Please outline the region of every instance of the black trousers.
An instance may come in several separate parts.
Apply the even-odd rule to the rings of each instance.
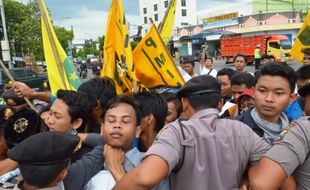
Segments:
[[[261,60],[259,59],[255,59],[255,70],[258,70],[260,68]]]

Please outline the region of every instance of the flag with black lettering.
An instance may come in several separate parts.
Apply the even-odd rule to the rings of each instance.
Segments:
[[[292,48],[290,54],[300,63],[302,63],[303,58],[304,54],[302,53],[302,49],[306,48],[310,48],[310,12],[308,12],[308,14],[304,21],[303,25],[300,30],[295,40]]]
[[[159,24],[158,29],[159,32],[164,42],[167,44],[170,39],[173,29],[174,24],[175,14],[177,2],[176,0],[171,0],[167,9],[164,17],[161,23]]]
[[[174,63],[172,58],[166,47],[163,42],[157,30],[155,25],[153,24],[148,32],[139,43],[136,47],[133,52],[133,56],[136,75],[141,83],[147,88],[153,88],[159,86],[179,87],[184,84],[184,80],[179,72],[179,71]]]
[[[128,30],[124,13],[123,8],[122,0],[113,0],[110,8],[108,17],[106,34],[104,44],[104,63],[101,75],[112,78],[116,84],[117,93],[121,94],[133,91],[134,84],[139,84],[136,77],[133,66],[132,51],[129,38]]]

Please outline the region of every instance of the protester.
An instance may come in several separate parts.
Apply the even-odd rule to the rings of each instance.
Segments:
[[[134,139],[139,137],[141,130],[140,123],[141,117],[138,105],[137,106],[131,98],[124,96],[112,98],[107,104],[102,127],[102,133],[104,140],[105,138],[104,155],[105,161],[104,168],[88,182],[84,189],[87,190],[111,189],[116,182],[118,181],[128,172],[139,165],[141,161],[143,153],[136,148],[132,146]],[[163,183],[159,184],[156,189],[161,190],[169,189],[167,181],[163,181]]]
[[[176,120],[181,115],[182,111],[182,106],[180,100],[177,98],[176,93],[170,92],[164,92],[160,94],[165,98],[167,102],[167,106],[168,110],[167,115],[165,120],[165,124],[167,124]]]
[[[247,89],[250,89],[254,87],[254,79],[253,75],[252,75],[248,73],[236,73],[231,79],[231,86],[232,96],[236,103],[237,101],[238,103],[238,99],[240,95],[244,93]]]
[[[249,109],[251,109],[255,107],[254,93],[252,88],[245,90],[244,93],[239,96],[238,101],[238,115],[239,115],[248,110]]]
[[[261,57],[261,61],[263,64],[263,65],[271,63],[270,56],[267,54],[263,54]]]
[[[107,77],[102,77],[104,78],[99,78],[91,79],[81,84],[79,88],[78,87],[78,92],[84,93],[88,98],[88,103],[90,104],[91,110],[91,119],[86,123],[84,128],[79,130],[80,131],[90,133],[100,133],[100,128],[103,114],[105,110],[106,105],[109,100],[117,95],[116,92],[115,84],[114,84],[113,80]]]
[[[234,58],[233,62],[234,60],[235,71],[239,73],[246,72],[248,72],[245,69],[247,65],[247,57],[246,59],[245,55],[241,54],[237,54]]]
[[[308,84],[304,86],[300,89],[298,91],[299,95],[303,98],[304,102],[304,113],[306,116],[310,116],[310,83],[308,83]]]
[[[217,79],[221,81],[221,93],[223,100],[224,98],[224,104],[226,101],[233,102],[231,87],[231,79],[232,77],[235,73],[235,71],[229,68],[224,68],[220,70],[219,70],[217,75]]]
[[[208,57],[203,60],[201,60],[200,76],[201,75],[208,75],[212,76],[216,78],[217,76],[217,72],[213,67],[212,69],[213,63],[213,59],[210,57]]]
[[[304,48],[302,51],[303,55],[304,53],[303,60],[303,64],[308,65],[310,64],[310,48]]]
[[[167,103],[165,99],[158,94],[159,93],[146,91],[145,92],[141,92],[134,95],[134,99],[136,103],[140,106],[141,112],[141,133],[139,138],[138,149],[142,152],[146,152],[150,146],[151,146],[155,139],[159,131],[163,128],[167,114]]]
[[[169,176],[170,190],[197,189],[234,189],[238,188],[245,170],[248,162],[252,163],[257,162],[264,153],[269,149],[269,145],[260,138],[245,125],[237,121],[225,119],[219,119],[218,114],[222,106],[221,91],[221,85],[216,79],[210,76],[203,75],[191,79],[184,85],[178,93],[178,97],[181,98],[184,114],[190,119],[186,121],[178,120],[164,127],[156,139],[154,143],[146,153],[141,164],[131,171],[116,184],[114,190],[139,189],[149,189],[167,176]]]
[[[282,131],[286,129],[289,125],[289,121],[287,117],[283,111],[288,104],[293,95],[296,81],[296,75],[293,69],[288,66],[277,64],[267,64],[260,69],[255,77],[255,85],[254,92],[255,104],[255,108],[248,110],[241,115],[237,119],[243,122],[249,126],[254,132],[265,139],[268,143],[272,145],[276,141],[282,139]]]
[[[192,77],[198,76],[198,74],[194,72],[195,64],[196,63],[192,60],[185,60],[181,61],[181,64],[180,64],[183,70]]]

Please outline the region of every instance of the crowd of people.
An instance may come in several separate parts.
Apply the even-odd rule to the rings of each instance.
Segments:
[[[131,189],[183,190],[194,189],[237,189],[241,188],[262,189],[310,189],[310,169],[309,165],[310,137],[310,51],[305,49],[304,64],[296,71],[287,65],[269,62],[258,65],[255,73],[246,72],[246,56],[239,54],[234,57],[235,69],[225,68],[218,71],[212,68],[213,62],[212,58],[202,56],[200,64],[200,73],[194,73],[194,62],[187,60],[181,62],[181,66],[192,78],[180,88],[162,88],[125,95],[117,95],[113,80],[106,77],[97,77],[84,82],[77,91],[59,90],[56,95],[46,92],[35,91],[22,82],[14,82],[11,88],[5,91],[2,96],[6,103],[0,110],[0,183],[3,189],[11,188],[24,190],[41,189],[91,190],[108,189],[122,190]],[[30,109],[24,97],[31,100],[36,110]]]

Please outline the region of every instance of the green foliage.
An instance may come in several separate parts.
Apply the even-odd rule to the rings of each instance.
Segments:
[[[42,36],[41,29],[40,12],[35,0],[31,0],[26,4],[21,3],[14,0],[4,0],[4,5],[6,20],[8,36],[10,43],[11,54],[13,55],[22,56],[28,54],[32,55],[36,60],[45,60],[44,55]],[[55,31],[60,42],[65,51],[68,46],[68,40],[73,40],[73,32],[69,31],[64,28],[55,28]]]

